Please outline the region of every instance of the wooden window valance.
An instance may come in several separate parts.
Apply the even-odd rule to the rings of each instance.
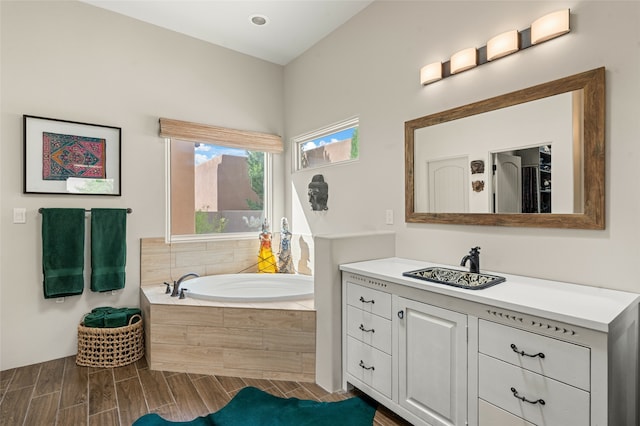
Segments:
[[[281,136],[265,133],[239,130],[166,118],[160,118],[160,136],[166,138],[173,138],[188,141],[208,143],[229,147],[273,153],[283,153],[283,145]]]

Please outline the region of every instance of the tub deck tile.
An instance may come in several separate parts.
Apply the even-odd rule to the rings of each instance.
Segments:
[[[184,342],[189,345],[204,346],[211,346],[225,348],[250,349],[264,349],[263,336],[264,331],[256,329],[233,328],[223,327],[208,327],[188,326],[188,334]]]
[[[224,311],[224,323],[225,327],[275,329],[302,330],[302,313],[297,311],[257,309],[227,308]]]
[[[268,351],[279,351],[315,353],[315,349],[316,339],[315,332],[282,330],[274,330],[270,329],[263,331],[264,341],[262,348]]]
[[[218,308],[214,308],[198,306],[176,306],[152,305],[151,320],[152,326],[157,324],[176,325],[223,326],[223,310]]]
[[[223,361],[223,348],[208,346],[190,346],[155,343],[152,348],[153,363],[164,363],[180,365],[209,365],[213,368],[221,368],[224,366]],[[173,368],[168,371],[175,371]]]
[[[180,345],[184,345],[188,343],[188,326],[181,324],[173,324],[169,326],[160,326],[154,325],[153,330],[151,333],[150,340],[153,343]]]
[[[223,354],[225,368],[233,369],[256,370],[262,372],[281,372],[298,373],[302,371],[302,363],[301,354],[297,352],[269,351],[261,351],[237,349],[224,349]]]

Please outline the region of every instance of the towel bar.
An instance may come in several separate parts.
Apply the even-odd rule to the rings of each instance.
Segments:
[[[133,210],[131,208],[127,208],[126,210],[128,214],[132,213]],[[91,209],[85,209],[86,214],[91,212]],[[40,213],[42,213],[43,209],[44,208],[39,208],[38,211]]]

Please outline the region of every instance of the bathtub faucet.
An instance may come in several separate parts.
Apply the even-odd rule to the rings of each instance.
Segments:
[[[196,273],[191,272],[186,274],[182,276],[176,281],[174,281],[173,290],[171,294],[171,297],[177,297],[179,294],[180,286],[183,281],[189,277],[198,277],[200,276]]]

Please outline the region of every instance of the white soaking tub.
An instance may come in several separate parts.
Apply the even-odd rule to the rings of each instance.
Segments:
[[[299,300],[311,298],[314,294],[314,285],[312,276],[293,274],[263,273],[246,273],[242,274],[229,274],[213,275],[194,278],[183,281],[181,287],[186,289],[187,297],[222,302],[257,302],[278,301]]]

